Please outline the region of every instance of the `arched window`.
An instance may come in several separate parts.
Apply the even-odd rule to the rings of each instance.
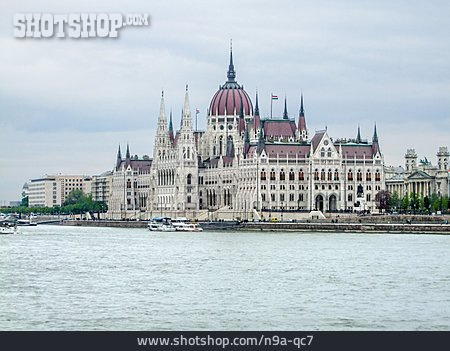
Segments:
[[[375,181],[380,181],[381,179],[380,171],[378,170],[376,170],[375,175]]]
[[[285,180],[285,173],[283,169],[280,171],[280,180],[283,181]]]
[[[290,181],[294,181],[295,179],[295,175],[293,169],[291,169],[289,173],[289,179]]]
[[[300,169],[299,174],[299,181],[304,181],[304,173],[302,169]]]
[[[261,171],[261,180],[264,181],[266,180],[266,173],[264,169]]]
[[[362,173],[360,169],[358,169],[357,174],[357,181],[362,181]]]
[[[328,173],[327,180],[330,181],[332,181],[332,170],[330,169],[329,168]]]
[[[315,169],[314,174],[314,180],[319,180],[319,173],[318,169]]]
[[[187,185],[191,185],[192,183],[192,176],[193,175],[189,174],[187,176]]]
[[[322,158],[325,157],[325,149],[323,148],[322,147],[321,152],[320,154]]]
[[[370,171],[367,171],[366,176],[366,181],[371,181],[371,177],[372,179],[371,175],[372,175]]]
[[[325,179],[325,169],[322,169],[321,172],[321,180],[324,181]]]
[[[348,181],[353,181],[353,175],[352,170],[349,170],[348,173]]]
[[[273,168],[270,173],[270,180],[274,181],[275,179],[275,171]]]
[[[331,158],[332,154],[331,148],[328,148],[327,153],[327,157],[330,158]]]
[[[334,173],[334,179],[335,181],[339,181],[339,172],[337,168]]]

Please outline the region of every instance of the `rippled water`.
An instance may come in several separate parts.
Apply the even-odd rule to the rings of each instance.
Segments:
[[[22,229],[23,235],[0,235],[0,329],[65,330],[111,330],[130,329],[134,330],[199,329],[228,330],[257,329],[309,329],[313,330],[386,329],[402,330],[429,329],[450,329],[450,236],[426,235],[249,233],[152,233],[144,229],[127,229],[39,226]]]

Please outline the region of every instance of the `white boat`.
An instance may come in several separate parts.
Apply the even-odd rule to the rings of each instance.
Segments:
[[[177,218],[173,220],[172,219],[172,223],[176,230],[176,231],[191,232],[200,232],[204,230],[196,223],[192,223],[189,219],[185,218]]]
[[[174,226],[172,225],[171,218],[167,217],[156,217],[152,219],[152,221],[148,224],[148,228],[150,231],[161,232],[175,232],[176,230]]]
[[[16,225],[10,223],[4,222],[2,223],[0,223],[0,234],[18,234],[19,232],[19,231]]]

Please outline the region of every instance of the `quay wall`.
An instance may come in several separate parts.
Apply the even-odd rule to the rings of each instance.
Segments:
[[[391,233],[423,233],[450,234],[450,224],[436,223],[415,223],[411,224],[399,223],[334,223],[327,222],[305,223],[282,223],[256,222],[234,223],[220,222],[218,223],[200,223],[204,230],[241,231],[266,231],[313,232],[331,232],[340,233],[344,232]],[[128,228],[146,228],[148,223],[144,221],[120,221],[104,220],[98,221],[76,220],[68,220],[61,223],[62,225],[75,226],[107,227]]]

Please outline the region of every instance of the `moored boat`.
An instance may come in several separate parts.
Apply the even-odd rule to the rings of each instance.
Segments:
[[[173,220],[172,219],[172,223],[176,230],[176,231],[189,232],[200,232],[204,230],[198,225],[200,224],[192,222],[189,219],[185,218],[177,218]]]
[[[154,217],[148,225],[148,229],[151,231],[160,232],[175,232],[176,230],[171,221],[171,218],[167,217]]]
[[[5,222],[1,222],[3,223],[0,223],[0,234],[18,234],[19,232],[19,231],[16,225],[12,223]]]

